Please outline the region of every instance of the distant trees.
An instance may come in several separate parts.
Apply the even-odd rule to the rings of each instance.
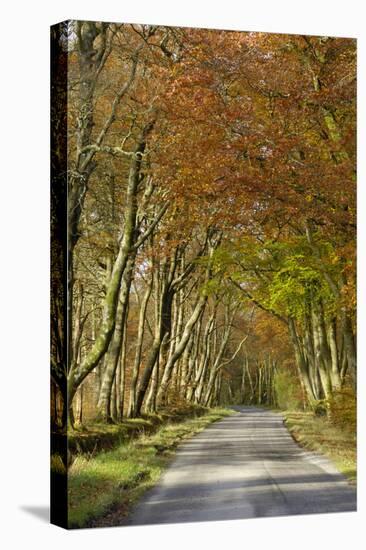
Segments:
[[[79,418],[87,384],[92,383],[98,395],[93,405],[94,415],[107,422],[168,406],[193,403],[206,406],[226,400],[276,404],[275,375],[294,361],[299,390],[311,405],[356,379],[354,253],[355,211],[354,183],[355,175],[355,45],[353,40],[168,28],[160,26],[69,22],[55,56],[68,64],[68,276],[68,330],[58,326],[57,291],[53,299],[55,335],[52,351],[54,380],[65,404],[61,424],[73,419],[73,400],[77,394]],[[286,353],[273,349],[268,339],[263,350],[256,344],[263,314],[274,325],[284,327],[280,342]],[[68,364],[59,344],[69,334]]]

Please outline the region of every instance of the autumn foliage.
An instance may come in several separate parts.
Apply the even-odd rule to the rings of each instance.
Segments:
[[[68,275],[71,304],[69,312],[70,360],[59,351],[65,336],[56,322],[53,333],[54,422],[62,425],[68,417],[82,423],[86,417],[118,422],[123,416],[194,403],[205,406],[223,402],[256,402],[277,405],[276,380],[291,379],[296,402],[309,407],[324,399],[335,405],[345,387],[354,396],[356,380],[355,333],[355,177],[355,119],[356,47],[353,39],[82,22],[71,22],[62,29],[62,45],[68,57],[68,173],[70,226]],[[66,386],[69,393],[69,411],[66,406]]]

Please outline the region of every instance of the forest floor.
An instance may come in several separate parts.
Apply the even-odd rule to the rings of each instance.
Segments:
[[[292,411],[286,411],[283,413],[285,420],[285,424],[293,437],[300,445],[308,450],[323,454],[333,462],[339,471],[347,477],[351,484],[356,485],[357,475],[357,455],[356,434],[354,430],[344,426],[339,426],[335,425],[325,417],[316,417],[312,412]]]
[[[217,408],[209,410],[204,414],[195,418],[189,418],[178,423],[169,421],[160,426],[152,435],[144,433],[138,437],[121,443],[112,450],[102,451],[93,456],[81,453],[76,456],[68,471],[69,507],[69,528],[118,525],[127,514],[129,509],[143,493],[157,482],[163,471],[173,458],[176,447],[183,440],[201,431],[209,424],[234,413],[230,410]]]

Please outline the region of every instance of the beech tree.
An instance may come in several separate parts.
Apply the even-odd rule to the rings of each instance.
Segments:
[[[170,28],[148,25],[71,22],[63,30],[63,39],[56,44],[58,69],[69,65],[69,90],[59,90],[59,97],[68,101],[68,120],[59,119],[60,128],[68,127],[68,330],[62,325],[61,296],[53,294],[52,370],[55,389],[63,396],[64,410],[59,423],[73,422],[72,401],[77,394],[77,420],[86,417],[81,405],[88,403],[89,415],[106,422],[118,422],[123,416],[134,417],[166,407],[207,406],[223,402],[278,405],[276,389],[288,378],[299,403],[313,408],[346,386],[356,386],[355,303],[355,43],[352,39]],[[55,248],[52,255],[54,287],[66,262]],[[64,357],[65,333],[69,338],[69,358]],[[54,134],[54,150],[62,146]],[[61,215],[54,207],[54,221]]]

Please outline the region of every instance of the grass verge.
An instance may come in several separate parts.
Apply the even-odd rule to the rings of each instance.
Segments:
[[[283,414],[285,419],[285,423],[294,439],[303,447],[309,450],[320,453],[328,457],[335,465],[339,471],[345,475],[352,484],[356,484],[357,476],[357,465],[356,434],[354,430],[333,425],[326,417],[316,417],[312,412],[285,411]]]
[[[101,452],[93,457],[78,455],[69,469],[68,476],[69,510],[69,528],[108,526],[121,524],[124,517],[126,517],[131,506],[142,494],[146,490],[154,485],[172,458],[177,445],[183,440],[201,431],[209,424],[235,412],[231,410],[217,408],[210,410],[204,415],[177,423],[169,422],[158,429],[154,434],[142,435],[138,438],[123,443],[112,450]]]
[[[76,426],[74,430],[52,432],[52,444],[54,454],[61,454],[67,444],[70,465],[75,455],[83,454],[94,455],[101,451],[109,450],[133,438],[138,437],[144,434],[150,434],[154,432],[162,425],[170,421],[174,422],[178,422],[189,417],[195,417],[206,412],[207,409],[195,405],[177,409],[173,409],[163,410],[158,413],[153,413],[134,419],[125,419],[121,422],[110,424],[98,422],[93,422],[86,425]]]

